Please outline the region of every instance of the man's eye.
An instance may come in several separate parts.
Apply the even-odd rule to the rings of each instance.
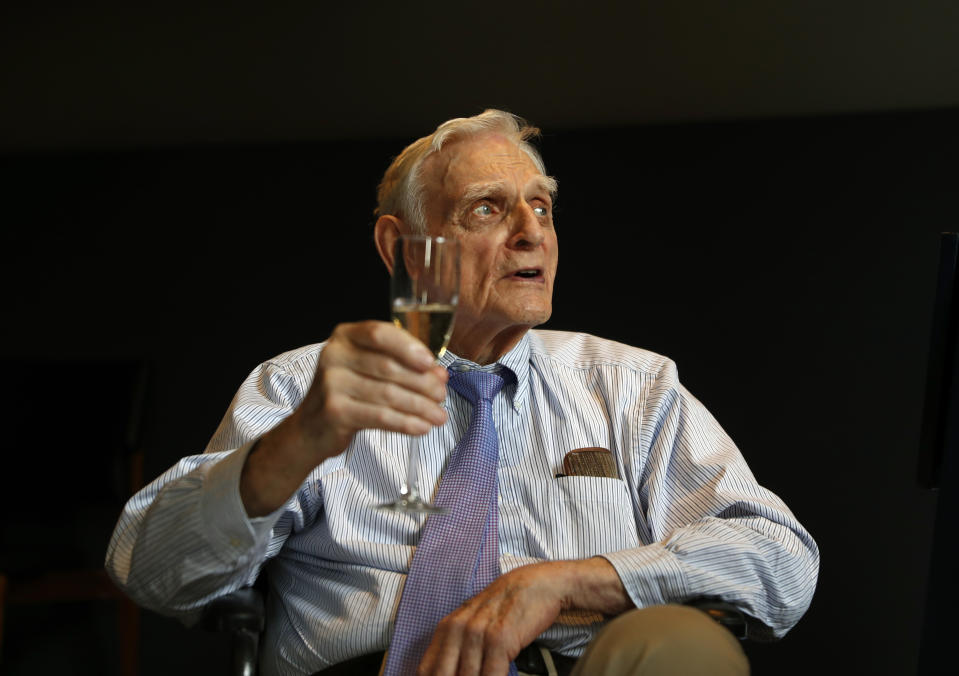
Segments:
[[[473,214],[480,216],[488,216],[492,215],[492,208],[487,204],[481,204],[473,209]]]
[[[545,217],[549,215],[549,211],[547,207],[543,206],[534,207],[533,211],[536,215],[541,217]]]

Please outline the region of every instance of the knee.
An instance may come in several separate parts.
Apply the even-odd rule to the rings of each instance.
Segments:
[[[663,605],[630,611],[619,616],[608,624],[591,644],[581,661],[592,659],[618,664],[615,668],[593,666],[581,673],[662,674],[749,674],[748,661],[737,639],[731,633],[700,610],[680,605]]]

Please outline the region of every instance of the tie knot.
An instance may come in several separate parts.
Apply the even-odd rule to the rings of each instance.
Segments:
[[[467,399],[474,405],[481,400],[492,400],[505,384],[504,379],[495,373],[474,370],[462,372],[458,371],[451,371],[449,383],[455,391]]]

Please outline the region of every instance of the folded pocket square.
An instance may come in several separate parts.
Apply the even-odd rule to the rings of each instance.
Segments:
[[[611,478],[618,478],[615,460],[612,453],[607,449],[595,447],[570,450],[565,456],[563,462],[563,471],[565,476],[587,476]]]

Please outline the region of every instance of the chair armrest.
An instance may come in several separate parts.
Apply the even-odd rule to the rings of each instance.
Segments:
[[[734,605],[730,603],[713,599],[702,598],[687,601],[686,605],[700,609],[730,631],[740,640],[748,638],[748,626],[747,615]]]
[[[227,632],[231,635],[231,667],[229,673],[236,676],[254,676],[257,672],[259,637],[265,626],[265,610],[263,593],[257,589],[247,586],[215,600],[204,608],[200,621],[200,626],[208,631]]]
[[[217,599],[206,606],[203,611],[200,622],[203,628],[210,631],[223,631],[232,632],[243,630],[258,633],[262,631],[265,625],[265,611],[263,595],[258,589],[251,587],[245,587]]]

